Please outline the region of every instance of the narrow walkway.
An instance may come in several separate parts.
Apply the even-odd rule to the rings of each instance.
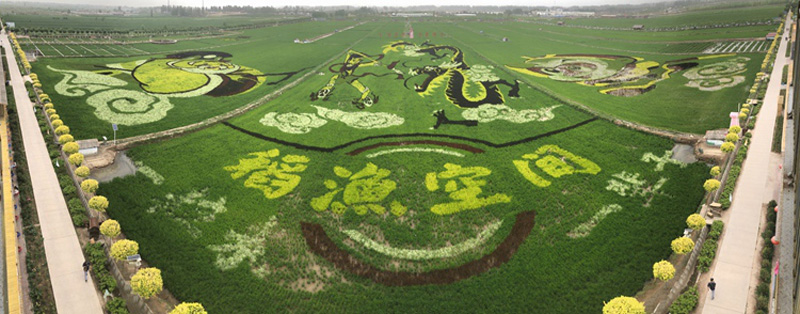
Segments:
[[[23,141],[30,170],[35,202],[42,232],[51,281],[58,313],[63,314],[86,314],[103,313],[99,298],[91,278],[88,283],[83,280],[84,275],[81,266],[84,260],[83,254],[52,164],[26,89],[6,33],[0,33],[0,40],[8,53],[7,59],[22,132]]]
[[[757,251],[756,244],[759,237],[759,225],[763,219],[762,208],[765,203],[774,198],[774,191],[768,190],[768,174],[779,170],[770,168],[771,148],[783,68],[787,61],[785,57],[786,41],[781,40],[765,98],[755,126],[747,158],[744,162],[743,169],[734,192],[732,205],[724,215],[729,215],[723,238],[714,268],[711,273],[717,284],[715,300],[711,300],[708,293],[705,298],[702,314],[736,314],[747,313],[748,304],[751,294],[749,288],[751,284],[751,271],[753,267],[761,267],[754,264]],[[700,282],[699,286],[704,289],[707,282]]]
[[[4,313],[15,314],[21,313],[22,303],[20,288],[19,263],[19,257],[17,253],[16,229],[14,227],[15,219],[15,204],[12,189],[12,180],[10,164],[11,160],[11,153],[10,130],[8,126],[8,119],[6,115],[7,111],[1,113],[0,126],[0,158],[2,161],[2,169],[0,169],[2,178],[2,221],[0,231],[3,235],[0,239],[0,247],[3,247],[5,258],[5,263],[0,263],[0,273],[5,280],[0,280],[0,291],[5,291],[4,301],[0,306],[0,312]],[[0,84],[0,103],[7,104],[5,85]],[[5,78],[5,73],[0,65],[0,77]],[[9,308],[4,308],[7,303]]]

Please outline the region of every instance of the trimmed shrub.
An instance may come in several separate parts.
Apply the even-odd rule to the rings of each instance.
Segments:
[[[99,185],[97,181],[93,179],[88,179],[81,182],[81,188],[84,192],[92,194],[93,193],[98,189]]]
[[[654,278],[664,281],[667,281],[673,278],[675,274],[675,269],[673,265],[669,262],[665,260],[663,260],[653,264],[653,274]]]
[[[71,155],[77,153],[79,150],[79,144],[75,142],[69,142],[65,144],[64,144],[62,148],[62,151],[66,154]]]
[[[605,304],[603,308],[603,314],[645,314],[645,308],[643,303],[632,297],[619,296],[613,299]]]
[[[737,134],[741,131],[741,127],[737,125],[736,125],[729,127],[729,132],[732,133],[737,133]],[[749,108],[749,105],[748,106]]]
[[[51,120],[51,123],[54,128],[58,128],[58,127],[63,125],[63,121],[60,119],[54,119],[56,120]]]
[[[94,210],[101,212],[105,212],[109,205],[109,203],[106,197],[99,195],[95,196],[93,196],[88,202],[89,207]]]
[[[84,178],[88,177],[90,175],[90,171],[88,167],[84,166],[81,166],[75,169],[75,175],[79,177]]]
[[[739,140],[739,138],[738,134],[734,133],[728,133],[725,138],[725,141],[730,142],[735,142]]]
[[[60,135],[58,140],[60,144],[65,144],[71,142],[75,141],[74,140],[73,136],[72,136],[68,134]]]
[[[64,125],[62,125],[55,129],[56,134],[59,135],[64,135],[70,133],[70,130],[68,126]]]
[[[719,166],[715,166],[711,168],[710,173],[711,176],[715,177],[719,175],[720,175],[721,171]]]
[[[128,314],[130,313],[127,309],[126,301],[122,298],[118,297],[114,297],[106,303],[106,306],[110,314]]]
[[[715,179],[709,179],[707,180],[706,180],[703,186],[704,188],[707,192],[711,192],[716,190],[719,189],[720,185],[720,181]]]
[[[100,225],[100,232],[104,235],[113,238],[117,237],[121,232],[121,228],[119,224],[116,220],[110,219],[109,219],[105,221]]]
[[[110,254],[113,258],[117,260],[122,261],[126,260],[128,256],[134,255],[138,253],[139,247],[138,243],[135,241],[124,239],[116,242],[111,246],[110,250]]]
[[[169,314],[208,314],[200,303],[188,303],[184,302],[175,307]]]
[[[689,314],[694,310],[698,303],[699,297],[697,289],[695,286],[689,288],[677,298],[669,308],[669,313],[674,314]]]
[[[68,158],[68,161],[73,165],[77,167],[81,165],[84,160],[84,155],[80,153],[73,153],[75,154],[71,154]]]
[[[159,293],[163,288],[163,282],[161,276],[161,272],[159,269],[151,267],[152,268],[146,268],[140,269],[137,273],[132,276],[130,284],[133,291],[140,296],[147,299]]]
[[[726,142],[722,144],[720,148],[722,152],[728,153],[732,152],[735,148],[735,144],[734,144],[730,142]]]
[[[671,243],[671,247],[674,252],[681,255],[691,252],[695,244],[691,238],[685,237],[680,237],[675,239]]]
[[[694,230],[699,230],[706,226],[706,221],[701,215],[697,214],[693,214],[689,216],[688,215],[686,222],[688,227]]]

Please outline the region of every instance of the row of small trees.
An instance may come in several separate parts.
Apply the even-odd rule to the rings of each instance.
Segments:
[[[95,194],[100,185],[95,179],[89,179],[90,169],[83,164],[85,157],[79,150],[79,145],[70,134],[70,128],[61,120],[49,95],[45,94],[41,88],[42,86],[37,74],[31,72],[30,77],[39,99],[51,124],[54,128],[63,152],[67,157],[67,162],[74,167],[73,171],[79,181],[81,189],[87,196],[91,196],[87,202],[90,210],[99,213],[105,213],[109,206],[109,202],[105,196]],[[117,261],[124,261],[129,256],[138,254],[139,246],[136,241],[125,239],[114,241],[121,233],[121,226],[116,220],[107,219],[100,226],[100,232],[111,239],[110,256]],[[139,269],[131,278],[130,282],[133,292],[145,299],[151,298],[163,290],[163,282],[160,270],[154,267]],[[170,314],[207,314],[200,303],[181,303],[170,312]]]
[[[603,308],[603,314],[645,314],[645,308],[644,303],[632,297],[622,296],[613,299],[605,304]],[[674,278],[676,270],[673,264],[666,260],[662,260],[653,264],[653,274],[654,278],[662,281],[667,281]],[[688,237],[678,237],[671,242],[672,251],[676,254],[683,255],[692,251],[695,245],[694,241]],[[687,226],[693,230],[700,230],[706,226],[706,221],[700,214],[692,214],[686,220]]]

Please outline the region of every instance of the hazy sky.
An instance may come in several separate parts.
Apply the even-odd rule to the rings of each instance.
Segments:
[[[280,7],[290,5],[323,6],[340,5],[363,6],[395,6],[436,5],[440,6],[447,5],[514,5],[537,6],[563,6],[605,4],[635,4],[661,2],[666,0],[465,0],[407,0],[403,1],[389,0],[299,0],[281,1],[259,0],[205,0],[205,6],[237,5],[268,6]],[[166,4],[168,0],[138,0],[134,1],[112,0],[30,0],[25,2],[40,2],[57,3],[107,5],[142,6],[157,6]],[[200,6],[202,0],[169,0],[171,5],[183,5]]]

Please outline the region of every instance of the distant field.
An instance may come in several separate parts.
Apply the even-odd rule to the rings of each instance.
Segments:
[[[276,21],[292,17],[243,17],[239,16],[198,18],[190,17],[146,17],[86,16],[64,15],[59,16],[45,15],[0,14],[0,18],[5,22],[15,22],[17,28],[32,28],[36,29],[57,28],[63,30],[107,30],[142,31],[186,30],[190,29],[216,27],[229,27]]]
[[[291,75],[277,75],[266,77],[266,82],[249,92],[226,97],[212,97],[207,96],[171,98],[170,102],[175,106],[166,118],[151,123],[121,126],[118,137],[128,137],[176,127],[196,122],[240,107],[260,98],[284,84],[301,76],[320,63],[343,51],[346,47],[370,33],[372,29],[362,26],[333,36],[312,44],[300,45],[292,42],[296,37],[309,38],[356,24],[350,21],[295,24],[251,30],[244,33],[252,38],[230,42],[214,40],[183,41],[173,45],[140,44],[132,46],[145,51],[166,54],[182,51],[217,51],[228,52],[233,56],[226,59],[238,65],[256,69],[265,74],[298,72]],[[112,45],[67,45],[73,49],[87,55],[95,54],[99,57],[79,58],[45,58],[33,63],[34,70],[42,80],[52,83],[44,85],[45,91],[52,96],[55,103],[67,105],[59,113],[67,125],[83,125],[72,132],[78,138],[99,138],[110,133],[112,122],[101,120],[93,113],[96,108],[86,105],[86,96],[80,97],[60,95],[55,88],[55,83],[65,78],[64,74],[52,71],[49,67],[64,70],[96,70],[109,64],[148,59],[165,55],[142,56],[124,59],[103,57],[119,55],[115,51],[123,48]],[[122,89],[139,90],[138,84],[128,73],[115,76],[128,84]],[[38,46],[47,53],[56,53],[55,48],[66,54],[63,47]],[[275,85],[267,84],[280,81]],[[279,81],[288,76],[287,80]]]
[[[551,22],[562,21],[569,25],[574,25],[598,27],[630,28],[634,25],[641,24],[648,28],[657,28],[712,25],[722,24],[756,22],[765,22],[770,21],[774,18],[779,17],[786,5],[780,4],[775,5],[766,5],[743,8],[703,10],[679,14],[665,15],[661,15],[645,18],[605,18],[601,17],[593,18],[561,18],[543,19]]]

